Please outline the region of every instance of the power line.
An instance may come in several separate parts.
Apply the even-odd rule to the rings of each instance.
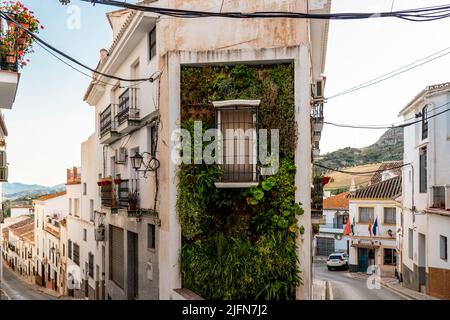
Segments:
[[[246,13],[240,12],[213,12],[194,10],[175,9],[167,8],[146,6],[128,3],[127,2],[110,0],[80,0],[80,1],[92,3],[93,5],[98,4],[154,13],[179,18],[191,18],[216,17],[240,19],[245,18],[283,18],[306,19],[331,20],[355,20],[375,18],[385,18],[390,17],[419,22],[432,21],[446,18],[450,16],[450,5],[444,5],[403,10],[399,11],[383,12],[359,13],[325,13],[315,14],[299,12],[266,11],[260,12],[250,12]],[[68,4],[71,0],[59,0],[63,4]]]
[[[324,121],[324,124],[331,125],[337,127],[345,128],[360,129],[373,129],[377,130],[380,129],[384,130],[389,129],[403,128],[422,122],[422,119],[411,122],[410,122],[395,126],[369,126],[371,125],[364,126],[352,125],[344,124],[340,124],[329,122]],[[427,112],[427,118],[427,119],[431,119],[438,116],[450,111],[450,108],[447,109],[430,116],[428,116],[431,112]],[[447,103],[437,107],[433,110],[434,111],[450,104],[450,102],[447,102]]]
[[[0,17],[1,17],[10,22],[27,33],[30,36],[37,42],[41,44],[47,48],[80,66],[98,75],[113,79],[120,81],[129,82],[141,82],[148,81],[153,82],[154,79],[152,77],[139,79],[127,79],[103,73],[96,70],[86,65],[65,53],[51,45],[26,28],[25,28],[19,23],[14,19],[9,16],[2,11],[0,11]]]
[[[443,49],[428,56],[415,61],[411,63],[396,69],[390,72],[377,77],[370,80],[348,89],[338,93],[326,98],[328,100],[348,94],[371,86],[390,79],[394,77],[409,71],[441,58],[450,54],[450,52],[444,52],[449,50],[450,47],[446,47],[448,48]],[[433,57],[438,54],[442,53],[443,51],[444,53],[436,57]],[[422,61],[424,62],[417,64]]]
[[[334,169],[329,167],[318,164],[314,164],[314,166],[331,171],[337,172],[345,174],[354,175],[362,175],[380,173],[387,171],[389,171],[402,168],[406,166],[410,165],[409,162],[408,164],[404,164],[400,166],[392,167],[387,169],[377,170],[362,172],[355,172],[342,170],[338,169]]]

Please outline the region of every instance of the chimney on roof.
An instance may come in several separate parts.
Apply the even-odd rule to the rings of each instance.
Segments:
[[[103,48],[103,49],[100,50],[100,63],[103,64],[106,60],[109,55],[108,50],[107,50]]]
[[[354,192],[356,191],[356,187],[354,178],[352,178],[351,185],[349,190],[350,192]]]

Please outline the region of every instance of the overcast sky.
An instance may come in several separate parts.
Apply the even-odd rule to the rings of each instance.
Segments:
[[[6,121],[10,134],[8,138],[8,161],[10,165],[10,181],[53,185],[65,182],[65,168],[80,164],[80,145],[94,130],[94,110],[81,100],[90,80],[68,68],[37,46],[36,52],[31,55],[31,64],[23,70],[16,101],[11,112],[6,110]],[[433,22],[414,23],[392,19],[373,19],[375,20],[331,22],[330,29],[326,71],[327,81],[326,92],[329,96],[413,61],[450,46],[448,35],[450,28],[450,19]],[[326,121],[357,124],[385,124],[399,121],[398,112],[408,101],[426,85],[450,81],[450,55],[373,87],[331,100],[325,106]],[[71,1],[82,9],[80,29],[69,29],[66,24],[70,16],[66,7],[60,6],[58,0],[24,0],[23,3],[33,9],[46,28],[41,34],[44,39],[89,65],[94,67],[98,61],[98,50],[104,47],[109,48],[112,38],[109,25],[105,17],[108,8]],[[343,129],[325,126],[321,143],[322,153],[348,146],[361,147],[374,143],[382,133],[378,131]],[[333,0],[332,12],[383,11],[391,10],[392,0]],[[444,4],[449,0],[395,0],[394,10],[440,4]]]

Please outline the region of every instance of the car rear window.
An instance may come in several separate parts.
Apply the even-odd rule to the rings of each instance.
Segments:
[[[339,255],[334,255],[330,256],[330,259],[339,259],[342,257]]]

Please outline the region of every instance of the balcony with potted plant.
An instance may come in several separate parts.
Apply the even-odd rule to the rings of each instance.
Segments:
[[[112,177],[104,177],[106,178],[101,178],[97,183],[97,184],[100,188],[101,198],[101,203],[103,207],[110,208],[115,208],[116,204],[115,193]]]
[[[20,2],[9,1],[0,4],[0,9],[3,14],[0,18],[0,108],[11,109],[14,102],[20,77],[19,69],[25,67],[30,61],[27,57],[33,50],[33,45],[34,39],[26,31],[37,34],[43,27],[40,22],[34,15],[33,11],[31,11]]]

